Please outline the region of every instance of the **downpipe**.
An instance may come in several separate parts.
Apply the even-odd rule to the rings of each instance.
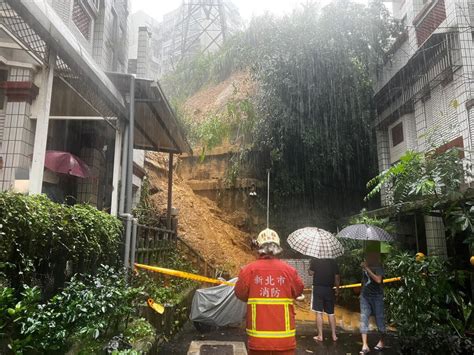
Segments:
[[[138,220],[137,218],[133,218],[132,225],[132,235],[131,244],[130,261],[131,267],[134,267],[135,264],[136,248],[137,233],[138,227]]]
[[[125,236],[124,234],[125,239],[124,254],[123,264],[126,270],[130,268],[130,255],[131,243],[133,227],[133,219],[134,221],[133,215],[126,213],[124,213],[119,216],[125,220]]]

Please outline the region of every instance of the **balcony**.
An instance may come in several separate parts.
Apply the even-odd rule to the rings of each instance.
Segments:
[[[420,12],[416,17],[413,22],[416,29],[416,36],[418,45],[421,46],[430,36],[441,24],[446,18],[446,13],[445,4],[444,0],[432,0],[427,2]]]

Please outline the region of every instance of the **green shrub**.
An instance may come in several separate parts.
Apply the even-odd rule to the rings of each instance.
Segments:
[[[125,331],[124,335],[129,342],[133,345],[134,349],[143,349],[150,348],[153,344],[156,334],[155,330],[151,324],[147,320],[143,318],[139,318],[131,322]]]
[[[26,196],[26,195],[5,192],[0,194],[0,271],[9,281],[11,286],[19,292],[22,284],[40,284],[45,294],[52,294],[64,284],[67,265],[70,274],[88,272],[93,272],[99,264],[117,265],[120,249],[122,225],[118,219],[91,206],[81,204],[70,206],[54,203],[43,195]]]
[[[147,298],[152,298],[155,302],[168,305],[166,306],[173,306],[178,302],[183,291],[197,285],[196,281],[167,276],[151,272],[140,271],[136,277],[132,280],[134,284],[142,286],[144,288],[144,292]],[[169,254],[165,262],[164,262],[158,266],[183,271],[194,273],[196,272],[188,261],[181,256],[177,250]]]
[[[129,318],[136,313],[137,302],[143,302],[142,288],[128,286],[124,274],[106,266],[100,266],[96,276],[86,275],[75,275],[63,290],[45,303],[41,303],[38,288],[25,286],[19,301],[15,303],[11,295],[14,290],[8,289],[0,294],[2,305],[0,309],[0,322],[4,336],[8,339],[9,347],[16,353],[32,352],[45,353],[64,353],[71,346],[73,342],[97,339],[125,329]],[[4,306],[5,300],[9,307]]]
[[[397,287],[387,287],[385,291],[386,303],[388,307],[387,312],[389,319],[395,326],[400,336],[401,343],[404,353],[423,354],[430,354],[441,350],[445,353],[457,354],[470,353],[474,350],[472,342],[456,328],[455,324],[459,325],[459,321],[465,321],[463,314],[468,314],[463,309],[459,297],[462,297],[460,280],[457,274],[451,270],[448,263],[441,258],[433,257],[426,257],[422,260],[416,261],[415,257],[407,253],[402,253],[392,257],[386,264],[387,274],[394,275],[402,275],[402,283],[397,283]]]

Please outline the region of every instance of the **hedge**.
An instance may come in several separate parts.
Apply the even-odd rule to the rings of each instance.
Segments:
[[[54,203],[43,195],[28,196],[4,191],[0,196],[0,275],[4,277],[14,289],[20,290],[22,284],[39,284],[43,290],[43,297],[49,296],[63,286],[68,276],[77,273],[94,273],[99,264],[118,265],[121,246],[122,224],[118,219],[89,205],[79,204],[72,206]]]

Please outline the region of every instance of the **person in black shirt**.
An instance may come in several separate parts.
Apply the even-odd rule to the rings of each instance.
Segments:
[[[323,341],[323,311],[327,314],[331,328],[333,341],[337,341],[336,330],[336,325],[334,312],[335,296],[338,294],[340,282],[339,268],[335,260],[331,259],[312,259],[310,265],[309,272],[313,277],[313,287],[311,309],[316,312],[316,320],[318,335],[314,337],[314,340],[319,341]]]

